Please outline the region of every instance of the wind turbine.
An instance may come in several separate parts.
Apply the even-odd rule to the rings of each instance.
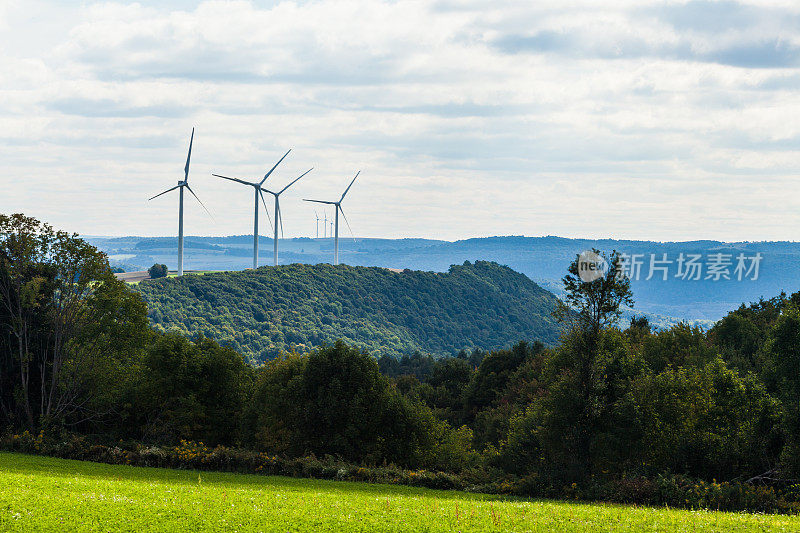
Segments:
[[[359,170],[353,179],[345,190],[341,197],[338,201],[327,201],[304,199],[306,201],[331,205],[335,206],[335,226],[334,249],[334,265],[339,265],[339,245],[338,241],[339,237],[339,213],[341,213],[352,236],[352,231],[342,208],[341,203],[357,178],[360,173]]]
[[[261,187],[267,179],[291,151],[291,148],[264,176],[260,182],[252,182],[220,175],[216,174],[212,174],[213,176],[254,187],[254,215],[253,267],[255,270],[258,266],[258,236],[259,232],[258,217],[259,208],[258,201],[260,195],[269,219],[269,213],[266,204],[264,200],[262,191],[266,191]],[[272,227],[272,222],[270,218],[270,224]]]
[[[193,139],[194,131],[193,127],[190,140],[190,144],[184,171],[185,175],[183,181],[178,181],[177,185],[169,189],[150,198],[148,201],[152,200],[175,189],[179,189],[179,216],[178,239],[178,276],[183,276],[183,238],[184,234],[183,225],[183,216],[184,208],[183,203],[185,187],[197,200],[204,209],[213,219],[212,215],[190,187],[188,183],[188,178]]]
[[[318,240],[319,236],[319,221],[320,219],[316,210],[314,210],[316,219],[316,237]]]
[[[278,227],[280,224],[281,234],[283,236],[282,217],[280,210],[279,199],[280,195],[300,179],[313,170],[313,167],[308,170],[295,179],[278,192],[274,192],[267,189],[259,189],[262,191],[273,195],[275,200],[275,212],[276,218],[274,226],[274,265],[278,266]]]
[[[324,214],[324,222],[323,226],[324,234],[324,238],[327,238],[327,229],[328,225],[327,218],[327,211],[325,211]]]

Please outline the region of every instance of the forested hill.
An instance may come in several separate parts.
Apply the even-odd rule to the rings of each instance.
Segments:
[[[707,321],[709,326],[743,303],[785,292],[792,293],[800,290],[800,277],[796,275],[795,265],[800,261],[800,242],[739,242],[729,243],[714,241],[673,242],[572,239],[556,237],[535,237],[506,236],[467,239],[453,242],[427,239],[383,239],[365,238],[340,240],[340,259],[350,265],[393,267],[445,272],[450,265],[479,260],[496,261],[526,275],[546,289],[557,292],[562,290],[561,279],[571,261],[581,252],[594,247],[606,252],[616,250],[643,259],[642,275],[632,281],[636,302],[636,314],[647,314],[651,324],[664,328],[680,321]],[[129,271],[145,270],[155,263],[165,264],[172,270],[177,268],[177,238],[149,237],[92,237],[88,241],[108,254],[113,265]],[[184,268],[199,270],[238,270],[252,266],[252,235],[226,237],[186,236],[184,253]],[[734,264],[729,268],[732,274],[738,254],[762,257],[756,279],[738,280],[736,274],[718,279],[708,278],[705,268],[700,279],[682,279],[678,274],[678,261],[681,256],[700,255],[704,262],[716,254],[728,256]],[[280,260],[286,263],[314,264],[333,260],[334,243],[332,238],[294,238],[280,240]],[[649,258],[664,258],[670,262],[668,280],[656,275],[648,279]],[[274,242],[267,237],[260,237],[261,250],[271,250]],[[272,255],[262,253],[261,262],[271,264]]]
[[[235,349],[255,362],[271,358],[287,350],[303,351],[339,339],[367,350],[375,356],[408,354],[419,351],[436,355],[451,355],[463,348],[493,349],[508,346],[520,340],[539,340],[547,344],[554,343],[558,336],[558,325],[551,315],[558,300],[524,275],[492,262],[479,262],[452,267],[445,273],[406,270],[399,272],[377,267],[363,267],[296,264],[235,272],[222,272],[145,281],[137,286],[148,304],[151,321],[158,329],[176,329],[189,336],[203,334]]]

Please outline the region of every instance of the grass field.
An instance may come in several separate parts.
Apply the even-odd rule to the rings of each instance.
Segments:
[[[397,486],[244,475],[116,466],[6,453],[0,453],[0,531],[319,531],[692,531],[800,531],[800,517],[674,510],[508,499],[450,491],[438,491]]]
[[[115,274],[117,277],[130,285],[136,285],[142,281],[148,280],[150,279],[148,271],[144,271],[124,272]],[[204,275],[208,273],[217,272],[222,272],[218,270],[194,270],[190,271],[186,270],[184,274]],[[177,271],[169,271],[166,277],[177,277]]]

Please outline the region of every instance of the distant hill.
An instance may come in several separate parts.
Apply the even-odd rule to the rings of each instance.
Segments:
[[[577,253],[592,247],[607,251],[615,249],[625,253],[661,257],[665,253],[672,262],[669,280],[663,281],[657,277],[649,281],[642,279],[633,282],[636,314],[646,313],[654,324],[665,326],[677,319],[715,321],[740,304],[779,294],[782,290],[791,293],[800,290],[800,280],[795,265],[800,264],[800,242],[750,242],[728,243],[716,241],[672,242],[572,239],[553,237],[519,237],[509,236],[467,239],[454,242],[424,239],[341,239],[341,262],[352,265],[377,266],[421,270],[446,271],[450,265],[479,260],[496,261],[526,275],[545,288],[558,292],[561,286],[560,279]],[[674,278],[676,262],[682,253],[706,256],[713,254],[763,254],[758,280],[683,280]],[[212,237],[191,236],[186,239],[185,268],[200,270],[235,270],[250,267],[252,255],[252,236]],[[176,268],[176,238],[123,237],[113,238],[92,237],[90,241],[108,254],[113,263],[131,270],[143,270],[157,262]],[[298,263],[313,264],[332,261],[333,239],[294,238],[280,241],[280,259],[283,264]],[[261,264],[270,264],[272,239],[261,238]]]
[[[271,358],[287,350],[303,351],[339,339],[366,349],[375,356],[409,354],[415,351],[437,355],[451,355],[463,348],[494,349],[504,347],[523,339],[553,344],[558,337],[558,326],[551,314],[557,302],[557,298],[522,274],[495,263],[481,261],[452,267],[445,273],[406,270],[398,273],[384,268],[297,264],[234,272],[221,272],[145,281],[136,286],[147,302],[151,320],[158,329],[176,329],[187,335],[203,334],[237,350],[255,362]]]

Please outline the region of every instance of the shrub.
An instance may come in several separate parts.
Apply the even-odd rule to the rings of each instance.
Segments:
[[[69,434],[56,438],[24,432],[0,438],[0,449],[112,464],[218,471],[408,485],[439,489],[454,489],[478,492],[581,500],[590,499],[642,505],[665,505],[682,508],[797,513],[800,509],[800,486],[789,486],[782,490],[775,487],[735,483],[706,482],[684,476],[664,475],[653,478],[637,477],[623,477],[603,482],[573,483],[558,487],[536,473],[520,478],[493,471],[472,468],[458,474],[422,469],[414,470],[402,469],[392,464],[376,467],[353,464],[328,455],[320,459],[313,455],[296,458],[290,458],[220,445],[212,448],[201,442],[182,441],[176,446],[146,446],[136,443],[120,442],[113,446],[94,443],[83,436]]]
[[[151,279],[154,279],[166,277],[168,274],[168,270],[166,265],[162,264],[155,264],[148,269],[148,273]]]
[[[290,355],[268,363],[259,372],[252,397],[244,415],[244,441],[261,451],[274,454],[336,456],[352,462],[373,465],[393,463],[409,468],[431,468],[456,471],[475,462],[478,456],[471,449],[472,433],[467,427],[456,430],[436,418],[430,409],[419,401],[402,396],[379,371],[377,361],[366,353],[337,342],[334,346],[324,347],[306,356]]]

